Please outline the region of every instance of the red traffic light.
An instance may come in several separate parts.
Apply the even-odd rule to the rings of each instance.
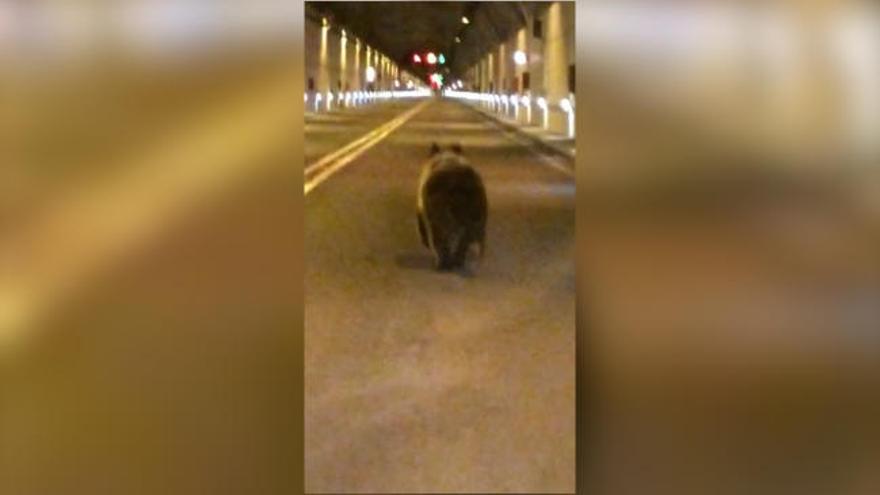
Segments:
[[[417,54],[414,54],[413,57],[413,62],[418,64],[422,62],[422,61],[421,57]]]
[[[444,84],[444,79],[442,75],[437,73],[432,73],[428,79],[429,83],[433,89],[438,89]]]

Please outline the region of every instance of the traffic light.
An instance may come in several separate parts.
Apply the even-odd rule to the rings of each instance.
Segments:
[[[444,79],[442,75],[438,73],[432,73],[429,77],[429,82],[432,88],[437,89],[443,86],[443,81]]]
[[[446,60],[445,56],[441,53],[438,57],[438,63],[442,65],[445,64]]]
[[[426,57],[426,60],[429,65],[434,65],[437,63],[437,59],[436,55],[432,52],[429,52]]]
[[[419,64],[423,61],[422,60],[419,54],[414,54],[413,57],[413,62],[417,64]]]

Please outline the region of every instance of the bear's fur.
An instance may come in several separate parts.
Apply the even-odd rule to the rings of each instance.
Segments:
[[[424,165],[420,179],[417,203],[417,217],[420,236],[423,244],[434,252],[438,270],[449,270],[463,267],[470,247],[476,244],[481,258],[485,250],[485,233],[488,209],[485,187],[480,176],[464,157],[460,145],[454,145],[444,151],[435,143],[431,149],[431,157]]]

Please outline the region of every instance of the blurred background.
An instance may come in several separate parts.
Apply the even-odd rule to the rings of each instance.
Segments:
[[[302,490],[302,181],[303,3],[277,0],[94,0],[1,0],[0,19],[0,493],[286,493]],[[880,491],[880,180],[880,10],[869,0],[671,1],[667,2],[580,0],[577,4],[577,150],[579,489],[596,493],[871,494]]]
[[[0,299],[0,494],[192,493],[295,493],[301,489],[301,400],[302,250],[301,178],[302,60],[302,3],[281,1],[129,0],[118,2],[57,0],[23,1],[0,1]]]
[[[848,1],[686,2],[599,1],[578,2],[578,186],[580,384],[591,387],[589,415],[581,413],[579,453],[590,452],[578,484],[593,493],[874,493],[880,486],[876,468],[880,456],[877,373],[880,362],[880,219],[877,199],[880,116],[880,13],[876,2]]]

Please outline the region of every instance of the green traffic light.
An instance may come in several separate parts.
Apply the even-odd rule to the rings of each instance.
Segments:
[[[441,53],[438,58],[438,61],[440,65],[445,64],[445,56]]]

